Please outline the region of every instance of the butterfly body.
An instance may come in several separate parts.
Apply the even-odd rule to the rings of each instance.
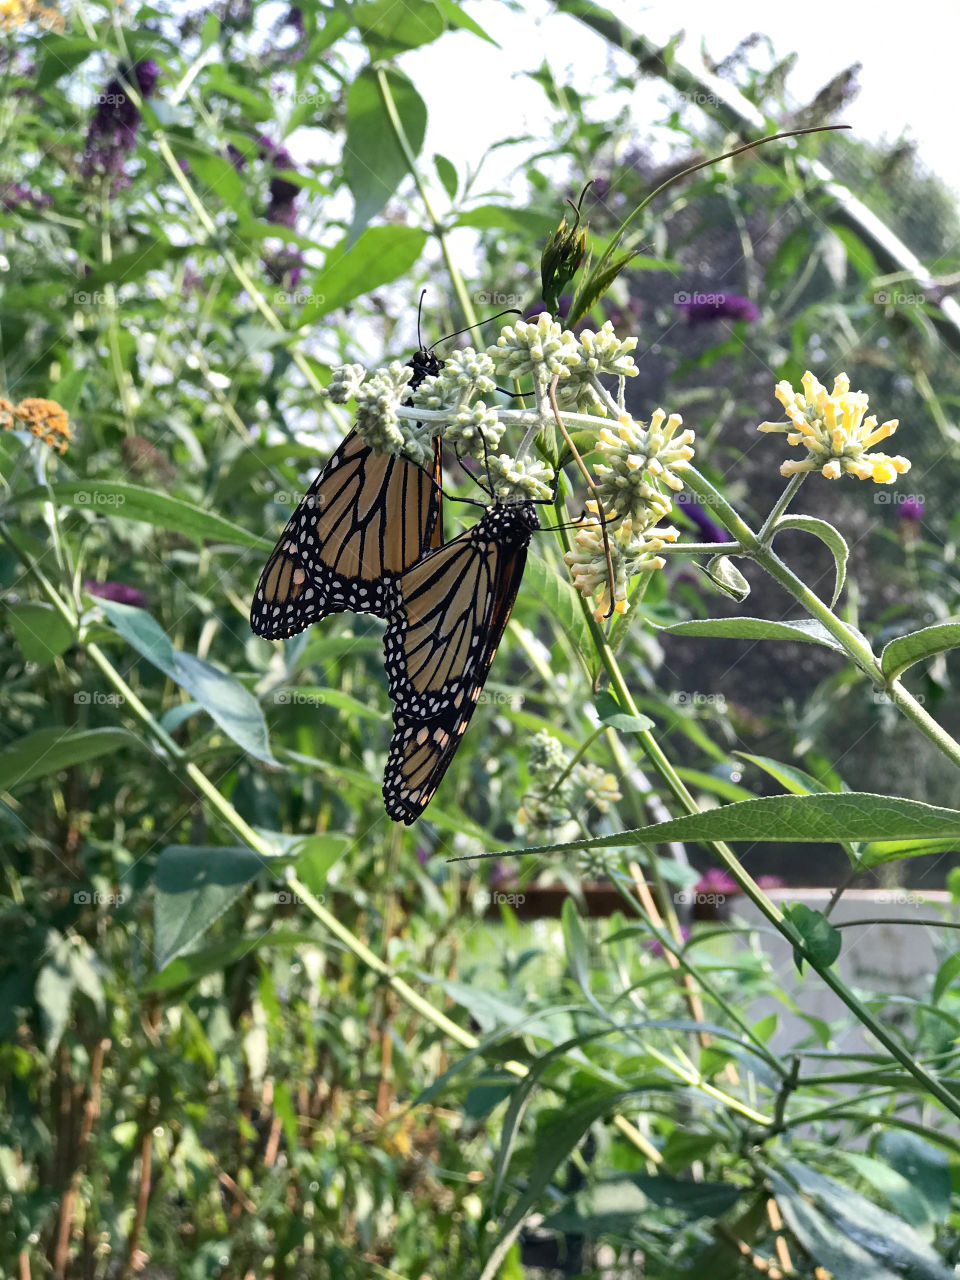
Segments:
[[[384,778],[384,798],[388,816],[408,824],[416,819],[430,801],[457,748],[475,708],[510,615],[523,574],[529,540],[540,524],[534,504],[526,502],[490,506],[476,525],[427,555],[406,572],[384,580],[385,659],[390,695],[395,704],[394,731]]]
[[[298,633],[327,614],[349,610],[383,615],[383,574],[400,572],[414,564],[425,550],[442,542],[440,511],[441,445],[435,438],[432,476],[405,458],[373,452],[355,430],[348,434],[301,500],[259,577],[249,617],[254,633],[270,639],[283,639]],[[411,390],[442,367],[432,351],[421,348],[409,362],[413,370]]]

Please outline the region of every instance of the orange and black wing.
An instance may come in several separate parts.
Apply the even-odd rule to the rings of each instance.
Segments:
[[[424,811],[449,765],[473,713],[514,604],[523,573],[530,536],[539,523],[532,504],[490,508],[476,526],[430,554],[385,587],[388,605],[385,655],[390,695],[394,702],[394,730],[382,788],[389,817],[410,824]]]
[[[383,575],[400,573],[414,564],[426,549],[442,544],[441,501],[441,443],[435,438],[433,475],[406,459],[373,452],[353,430],[311,485],[287,525],[259,578],[251,609],[250,622],[254,633],[275,640],[295,635],[327,614],[345,610],[383,614]]]

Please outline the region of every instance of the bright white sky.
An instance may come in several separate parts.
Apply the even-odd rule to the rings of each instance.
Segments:
[[[955,0],[913,0],[907,9],[896,11],[840,0],[806,0],[801,9],[752,0],[656,0],[645,7],[634,0],[607,0],[606,7],[659,44],[682,29],[687,33],[681,49],[685,62],[695,62],[703,41],[713,60],[721,60],[746,36],[757,30],[769,35],[779,58],[795,51],[800,57],[788,84],[798,101],[807,101],[835,74],[854,61],[863,63],[860,94],[842,118],[866,139],[895,141],[904,136],[918,142],[921,161],[960,193],[960,151],[955,111],[951,108],[960,44],[960,7]],[[476,161],[485,146],[508,133],[542,132],[546,98],[521,72],[534,70],[545,55],[559,77],[569,68],[571,84],[594,88],[610,56],[608,46],[574,19],[557,15],[545,0],[532,0],[522,13],[509,11],[499,0],[466,0],[465,9],[501,44],[499,50],[463,32],[400,59],[429,104],[430,124],[425,157],[439,150],[461,167],[466,160]],[[632,103],[639,138],[661,113],[656,104],[664,86],[649,80],[639,84]],[[506,169],[498,163],[489,176],[501,179]],[[626,71],[631,65],[625,58],[617,64]]]

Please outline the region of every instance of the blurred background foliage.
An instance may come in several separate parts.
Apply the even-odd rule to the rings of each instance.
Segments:
[[[54,400],[69,412],[73,438],[62,457],[2,431],[0,818],[3,929],[0,935],[0,1269],[23,1276],[459,1277],[477,1272],[509,1212],[536,1210],[497,1274],[593,1275],[619,1258],[620,1275],[755,1275],[737,1242],[808,1276],[819,1261],[839,1276],[948,1275],[960,1248],[949,1189],[959,1167],[956,1146],[914,1124],[900,1094],[875,1079],[876,1099],[838,1114],[751,1146],[751,1118],[677,1081],[655,1055],[680,1043],[695,1054],[688,1006],[658,943],[627,919],[519,922],[508,900],[488,913],[489,892],[557,879],[573,893],[605,868],[518,863],[446,865],[445,856],[541,842],[517,817],[531,788],[529,739],[547,728],[572,754],[597,728],[592,672],[556,545],[540,538],[479,711],[425,820],[402,832],[385,819],[379,792],[390,714],[377,620],[343,615],[277,647],[250,635],[248,603],[266,551],[349,420],[321,396],[332,365],[410,358],[423,287],[425,343],[505,306],[537,307],[541,242],[589,179],[585,215],[601,240],[668,174],[737,143],[713,102],[677,90],[669,49],[638,71],[663,82],[662,118],[642,122],[530,61],[545,98],[543,136],[522,139],[522,161],[490,190],[469,153],[421,155],[427,112],[402,56],[426,43],[485,38],[454,0],[284,6],[240,0],[190,12],[184,5],[57,11],[24,1],[3,12],[0,189],[2,396]],[[644,419],[660,403],[697,430],[697,463],[753,521],[779,494],[778,455],[754,427],[774,413],[774,382],[845,369],[883,417],[898,416],[912,470],[893,493],[869,486],[810,484],[802,509],[838,523],[853,548],[848,617],[881,639],[956,614],[956,327],[941,305],[960,281],[956,203],[911,153],[839,135],[756,153],[682,181],[643,214],[644,253],[595,312],[640,339],[629,407]],[[826,783],[951,803],[947,764],[824,650],[658,638],[645,624],[743,611],[675,556],[620,635],[620,662],[638,702],[703,805],[780,789],[737,750],[790,761]],[[435,1088],[463,1051],[334,938],[262,866],[204,905],[206,933],[178,917],[191,850],[227,866],[233,838],[182,764],[198,768],[252,827],[298,851],[297,874],[339,920],[467,1031],[495,1042]],[[853,75],[799,107],[788,95],[789,66],[753,39],[715,70],[777,129],[840,119]],[[718,1022],[765,994],[790,1002],[761,948],[704,939]],[[656,789],[610,740],[598,735],[587,759],[621,779],[621,804],[558,815],[568,834],[643,825]],[[816,157],[927,265],[927,278],[902,269],[852,225],[809,158]],[[750,863],[791,883],[836,883],[847,867],[839,850],[776,847]],[[947,983],[903,1031],[913,1053],[947,1053],[957,1025],[956,1001]],[[911,686],[954,732],[960,703],[942,659]],[[546,1057],[618,1003],[647,1028]],[[707,1079],[766,1069],[757,1048],[735,1040],[699,1065]],[[814,588],[828,594],[833,567],[821,545],[796,534],[787,555]],[[659,1164],[599,1119],[626,1096],[641,1112]],[[901,1231],[883,1272],[849,1219]],[[386,76],[418,172],[415,182],[382,105],[376,69]],[[751,574],[750,614],[784,617],[787,597]],[[54,609],[30,563],[77,607],[84,642]],[[516,1083],[505,1062],[533,1064],[537,1086],[523,1127]],[[942,887],[950,859],[883,869]],[[138,698],[180,752],[158,748],[130,708]],[[827,1053],[837,1029],[819,1026],[805,1043]],[[447,503],[447,536],[475,516]],[[467,477],[451,465],[448,486],[469,494]],[[122,674],[122,696],[90,646]],[[156,620],[146,635],[130,607]],[[738,300],[697,307],[700,294]]]

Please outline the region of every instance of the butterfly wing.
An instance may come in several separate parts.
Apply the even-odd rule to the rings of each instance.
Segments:
[[[384,573],[399,574],[416,562],[426,548],[442,543],[441,502],[441,443],[435,438],[433,476],[406,459],[376,453],[352,430],[311,485],[284,530],[262,572],[252,602],[250,621],[253,632],[270,639],[285,638],[300,632],[329,613],[347,610],[382,614]]]
[[[388,612],[385,651],[390,694],[395,704],[394,731],[382,786],[388,816],[409,825],[424,811],[448,767],[471,718],[511,612],[522,577],[532,522],[501,524],[499,511],[488,512],[476,526],[422,559],[417,565],[386,585],[393,602]]]

